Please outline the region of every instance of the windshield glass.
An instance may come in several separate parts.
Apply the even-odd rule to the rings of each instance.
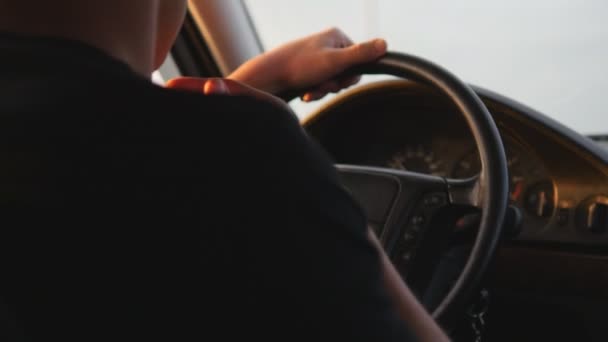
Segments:
[[[414,54],[435,62],[451,71],[468,83],[492,90],[530,106],[582,133],[591,134],[608,132],[608,115],[603,107],[606,102],[608,87],[608,22],[605,18],[608,11],[608,0],[503,0],[499,1],[481,0],[453,1],[427,0],[324,0],[291,1],[276,0],[245,0],[266,50],[293,39],[333,26],[339,27],[356,41],[378,37],[387,38],[390,50]],[[294,101],[293,106],[300,116],[310,113],[318,104],[302,104]]]

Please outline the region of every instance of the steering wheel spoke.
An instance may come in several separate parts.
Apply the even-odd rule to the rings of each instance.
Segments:
[[[383,168],[347,165],[337,165],[342,183],[363,208],[367,216],[369,223],[379,237],[389,255],[393,255],[398,246],[403,259],[410,259],[414,251],[416,242],[432,219],[437,210],[449,204],[449,194],[446,179],[424,174]]]
[[[482,209],[483,190],[479,175],[466,179],[446,179],[447,188],[450,205],[471,207],[477,209]]]

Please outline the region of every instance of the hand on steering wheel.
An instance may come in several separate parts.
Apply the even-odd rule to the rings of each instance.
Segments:
[[[384,55],[387,50],[387,42],[382,39],[375,39],[355,44],[345,33],[338,29],[332,28],[291,42],[264,53],[246,62],[229,76],[230,79],[236,80],[272,94],[282,94],[288,92],[301,97],[305,101],[313,101],[323,98],[326,94],[339,91],[357,83],[361,77],[357,75],[343,76],[343,71],[357,65],[374,61]]]

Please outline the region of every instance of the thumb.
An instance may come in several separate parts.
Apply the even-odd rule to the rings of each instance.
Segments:
[[[352,45],[342,49],[336,50],[336,60],[340,63],[342,67],[347,68],[355,65],[373,61],[387,53],[387,42],[383,39],[374,39],[369,41]]]
[[[204,83],[203,90],[204,95],[230,95],[231,93],[226,83],[223,79],[217,78],[210,78]]]
[[[231,95],[231,89],[224,79],[218,78],[206,78],[184,77],[178,77],[167,82],[166,87],[174,89],[187,90],[197,92],[201,92],[206,95]]]

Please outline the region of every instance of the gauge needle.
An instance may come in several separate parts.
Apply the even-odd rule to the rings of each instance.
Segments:
[[[512,201],[517,201],[520,197],[523,191],[523,181],[519,181],[515,183],[514,184],[513,189],[510,197]]]
[[[537,209],[537,215],[540,217],[544,216],[543,215],[544,209],[547,201],[545,192],[543,191],[544,192],[540,192],[539,197]]]

